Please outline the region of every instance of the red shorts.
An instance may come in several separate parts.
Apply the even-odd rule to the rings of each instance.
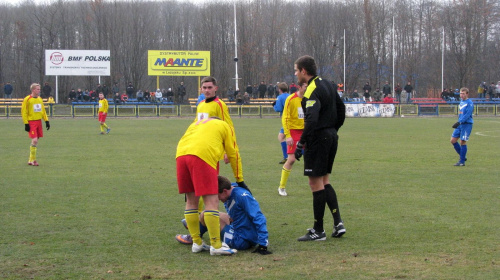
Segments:
[[[196,196],[211,195],[218,194],[218,171],[198,157],[193,155],[185,155],[177,158],[176,160],[178,189],[180,194],[185,193],[194,192]]]
[[[42,122],[41,120],[37,120],[35,121],[29,121],[30,130],[29,133],[29,137],[32,138],[42,138],[43,136],[43,131]]]
[[[107,113],[99,112],[98,114],[98,118],[99,122],[105,122],[107,115]]]
[[[296,149],[296,145],[300,139],[303,131],[304,130],[292,129],[290,131],[291,136],[293,140],[293,144],[292,146],[288,146],[287,144],[287,154],[292,154],[294,153]]]

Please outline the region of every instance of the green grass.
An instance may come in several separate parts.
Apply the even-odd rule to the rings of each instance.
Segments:
[[[260,256],[244,250],[231,257],[212,257],[207,253],[193,254],[188,246],[176,243],[174,234],[186,232],[179,221],[183,217],[184,197],[176,192],[175,153],[177,143],[192,119],[123,119],[109,118],[107,122],[113,130],[109,135],[100,136],[96,119],[51,119],[52,128],[38,144],[38,167],[27,166],[29,140],[20,119],[0,119],[0,156],[0,279],[324,279],[497,279],[500,274],[499,195],[500,122],[499,118],[476,118],[473,133],[470,140],[467,167],[452,167],[458,158],[449,141],[455,118],[349,118],[340,132],[339,150],[331,179],[339,197],[340,209],[348,232],[340,239],[329,238],[324,242],[296,242],[312,224],[312,197],[300,161],[295,165],[287,186],[288,197],[277,196],[281,154],[277,136],[280,125],[279,119],[234,119],[243,162],[245,178],[268,220],[271,256]],[[230,166],[221,165],[221,174],[231,177]],[[332,227],[331,218],[327,213],[324,226],[328,229]]]

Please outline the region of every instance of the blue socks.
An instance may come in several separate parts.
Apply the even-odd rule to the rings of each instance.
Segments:
[[[461,163],[465,163],[466,159],[467,149],[467,145],[461,145],[460,156],[460,161]]]
[[[283,158],[286,159],[288,158],[287,150],[287,146],[286,141],[282,141],[284,142],[281,142],[281,146],[283,155]]]
[[[454,148],[459,155],[460,155],[461,151],[461,148],[459,143],[457,142],[456,141],[453,145]]]

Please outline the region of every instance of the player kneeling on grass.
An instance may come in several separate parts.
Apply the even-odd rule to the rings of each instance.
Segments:
[[[267,221],[260,209],[259,204],[247,189],[233,186],[227,178],[222,176],[218,176],[218,198],[224,203],[227,213],[220,213],[221,239],[231,248],[239,250],[245,250],[257,246],[253,252],[265,255],[272,253],[267,250],[268,242]],[[191,240],[191,236],[187,235],[177,235],[176,240],[184,244],[190,244]],[[205,226],[204,211],[200,217],[201,230]]]

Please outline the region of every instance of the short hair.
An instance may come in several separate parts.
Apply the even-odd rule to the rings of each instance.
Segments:
[[[317,74],[317,67],[314,58],[308,55],[304,55],[306,56],[299,57],[295,62],[296,66],[297,64],[297,69],[300,70],[305,69],[308,74],[312,76],[316,76]]]
[[[283,92],[288,92],[289,88],[288,85],[284,82],[278,84],[278,88]]]
[[[462,87],[460,90],[460,92],[464,91],[465,92],[468,94],[469,94],[469,89],[465,87]]]
[[[36,86],[40,87],[40,84],[36,83],[32,83],[30,87],[30,91],[34,91],[33,90]]]
[[[210,76],[206,76],[208,77],[204,77],[201,81],[201,84],[208,82],[212,82],[215,85],[217,85],[217,82],[215,78]]]
[[[228,178],[219,175],[218,178],[218,193],[222,193],[224,189],[228,190],[231,189],[232,186],[230,180]]]

